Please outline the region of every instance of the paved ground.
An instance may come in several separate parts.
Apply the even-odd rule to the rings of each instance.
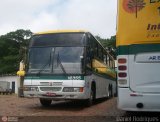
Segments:
[[[46,122],[50,121],[59,122],[107,122],[105,121],[111,122],[109,121],[116,122],[130,122],[131,120],[135,122],[138,121],[145,122],[144,119],[148,121],[147,117],[150,116],[150,122],[153,122],[153,120],[158,122],[160,114],[158,113],[137,113],[132,115],[125,112],[117,109],[116,102],[116,98],[114,98],[106,100],[102,99],[97,101],[93,106],[89,107],[85,107],[85,105],[81,102],[64,102],[66,101],[60,102],[53,102],[51,106],[48,108],[42,107],[40,103],[39,104],[39,99],[34,98],[36,99],[18,98],[17,96],[13,95],[0,95],[0,122],[2,121],[2,122],[6,119],[5,116],[7,117],[8,121],[29,122]]]

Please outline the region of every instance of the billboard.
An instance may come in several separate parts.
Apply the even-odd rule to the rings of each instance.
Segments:
[[[140,44],[145,43],[143,44],[150,43],[160,43],[160,0],[118,0],[118,8],[117,27],[117,45],[125,45],[136,44]]]

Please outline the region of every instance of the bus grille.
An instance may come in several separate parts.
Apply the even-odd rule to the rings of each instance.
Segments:
[[[43,91],[61,91],[62,88],[60,87],[40,87],[40,90]]]
[[[62,85],[62,82],[40,82],[40,85],[43,86],[49,86],[53,85],[54,86],[58,86]]]

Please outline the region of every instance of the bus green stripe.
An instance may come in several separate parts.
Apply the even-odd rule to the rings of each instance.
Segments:
[[[126,45],[117,47],[117,55],[128,55],[140,53],[151,52],[160,52],[160,44],[134,44],[132,45]]]
[[[78,77],[78,80],[84,80],[84,76],[79,75],[75,76],[74,75],[72,76],[72,75],[68,76],[61,76],[63,75],[59,76],[58,75],[56,76],[46,76],[40,75],[42,76],[25,76],[25,79],[30,79],[34,80],[32,79],[45,80],[71,80],[70,78],[72,77],[72,80],[73,80],[77,80],[73,78]]]
[[[77,80],[75,79],[74,79],[74,75],[72,76],[73,75],[69,76],[46,76],[40,75],[42,76],[25,76],[26,81],[27,79],[30,80],[70,80],[70,77],[73,77],[72,81],[73,80]],[[98,73],[97,72],[93,72],[93,74],[98,75],[107,79],[114,80],[116,80],[116,78],[114,78],[106,74]],[[77,75],[76,77],[79,77],[78,80],[84,80],[84,76]]]

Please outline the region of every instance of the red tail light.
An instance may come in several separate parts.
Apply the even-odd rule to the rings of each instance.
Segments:
[[[120,58],[119,60],[118,58],[118,63],[121,64],[123,64],[127,62],[125,58]]]
[[[126,62],[127,64],[127,59],[125,58],[119,58],[118,61],[118,66],[119,64],[118,69],[118,76],[120,79],[119,80],[120,81],[122,80],[120,80],[122,77],[123,79],[123,82],[125,80],[126,81],[128,80],[124,79],[125,78],[127,78],[127,66]],[[128,82],[124,83],[126,84]]]
[[[118,70],[122,70],[123,71],[127,69],[127,67],[123,65],[124,66],[118,66]]]
[[[123,76],[123,78],[127,76],[127,73],[123,73],[121,72],[117,74],[119,75],[118,76],[122,78]]]

